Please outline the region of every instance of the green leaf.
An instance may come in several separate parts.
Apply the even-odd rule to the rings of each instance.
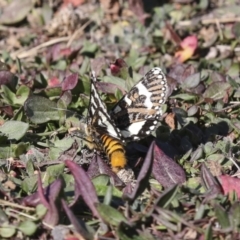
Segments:
[[[47,168],[47,172],[49,175],[50,176],[55,177],[53,176],[57,177],[62,174],[65,167],[65,165],[63,162],[62,164],[58,164],[56,165],[50,166]]]
[[[32,193],[36,190],[37,186],[37,175],[34,175],[30,177],[25,177],[23,181],[22,182],[21,187],[24,192],[28,193]]]
[[[80,52],[81,53],[92,53],[92,54],[96,52],[98,48],[98,45],[94,43],[87,41],[85,41],[83,46]]]
[[[29,146],[29,143],[28,143],[21,142],[15,145],[11,145],[13,146],[14,154],[15,157],[18,157],[22,154],[26,153],[27,150]]]
[[[30,90],[27,86],[23,85],[19,87],[17,91],[15,96],[14,103],[15,104],[23,105],[29,96],[30,92]]]
[[[98,196],[105,196],[107,194],[108,188],[110,186],[102,185],[94,185],[95,187],[96,192]],[[115,197],[120,197],[118,198],[122,197],[122,191],[121,191],[114,187],[113,190],[112,195]]]
[[[58,61],[53,65],[52,66],[53,69],[58,70],[62,70],[62,71],[66,70],[67,66],[67,64],[66,60],[60,60]]]
[[[188,101],[192,100],[196,100],[197,98],[197,96],[193,94],[188,94],[182,93],[184,94],[177,94],[169,98],[176,99],[177,98]]]
[[[213,238],[212,226],[210,223],[206,230],[204,235],[204,239],[207,240],[212,240]]]
[[[47,212],[47,208],[42,204],[39,204],[37,205],[35,211],[36,209],[36,214],[39,219],[43,218]]]
[[[13,105],[15,99],[15,95],[6,85],[2,85],[1,88],[3,92],[2,98],[3,97],[5,101],[5,102],[11,105]]]
[[[213,154],[211,155],[210,155],[207,157],[207,161],[215,161],[221,163],[224,159],[226,157],[222,154]]]
[[[209,5],[209,0],[200,0],[198,6],[201,10],[203,10],[207,9],[207,8]]]
[[[16,228],[13,226],[8,225],[8,223],[3,223],[3,224],[0,228],[0,236],[2,236],[4,238],[9,238],[13,236],[16,232]]]
[[[2,159],[6,159],[13,156],[13,151],[12,146],[4,146],[0,147],[0,158]],[[3,160],[6,162],[7,164],[7,160]]]
[[[168,189],[161,194],[161,195],[156,201],[155,205],[156,205],[163,208],[167,207],[173,200],[175,197],[179,189],[179,186],[177,185],[173,186],[172,188]]]
[[[227,212],[219,205],[217,203],[214,208],[215,212],[217,218],[219,223],[223,229],[228,228],[230,227],[230,223]]]
[[[19,121],[7,121],[1,126],[0,127],[0,132],[1,132],[8,136],[8,139],[12,139],[19,140],[25,135],[29,127],[29,124]]]
[[[218,81],[219,82],[213,82],[206,90],[203,94],[203,97],[206,98],[210,98],[214,100],[218,100],[223,98],[226,94],[226,90],[230,88],[230,84],[226,82],[222,82]]]
[[[47,122],[53,120],[59,120],[59,117],[56,103],[46,98],[38,96],[30,96],[25,103],[24,107],[26,114],[30,119],[32,122],[38,124]]]
[[[29,236],[33,235],[36,231],[37,230],[37,226],[34,222],[27,220],[28,221],[21,222],[19,226],[18,225],[18,229],[24,233],[25,235]]]
[[[0,209],[0,224],[4,224],[3,223],[8,221],[8,217],[5,211],[1,208]]]
[[[30,0],[23,0],[19,1],[17,0],[13,0],[4,8],[2,8],[0,18],[0,23],[3,24],[14,24],[19,22],[23,20],[28,14],[32,8],[33,6],[33,2]]]
[[[52,160],[56,160],[62,153],[63,155],[63,152],[67,150],[71,147],[74,142],[74,139],[72,138],[63,138],[62,140],[58,140],[53,143],[54,145],[54,146],[50,148],[49,154],[49,158]]]
[[[110,181],[110,177],[108,175],[102,174],[101,175],[97,175],[99,176],[93,178],[92,181],[95,186],[97,185],[101,185],[106,186],[108,185]]]
[[[30,174],[30,176],[34,174],[34,166],[32,160],[29,159],[27,162],[26,166],[26,170],[28,174],[29,176]]]
[[[123,89],[125,89],[125,87],[126,81],[123,79],[118,77],[112,76],[104,76],[103,78],[103,82],[111,83],[115,84]]]
[[[96,205],[98,212],[105,222],[106,222],[110,225],[114,226],[118,226],[121,222],[127,222],[127,220],[119,211],[115,209],[110,206],[104,204],[98,203]]]
[[[239,202],[235,202],[232,206],[230,210],[231,214],[230,215],[230,220],[231,224],[236,232],[239,232],[240,230],[240,206]]]

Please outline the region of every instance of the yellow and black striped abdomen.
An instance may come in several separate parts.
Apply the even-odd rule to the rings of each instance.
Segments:
[[[126,166],[127,162],[125,155],[125,151],[123,146],[120,141],[108,135],[104,134],[100,137],[100,138],[104,152],[105,152],[111,163],[112,168],[114,172],[118,172],[118,171]]]

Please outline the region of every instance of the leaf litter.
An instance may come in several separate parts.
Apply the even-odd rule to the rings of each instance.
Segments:
[[[240,239],[239,207],[240,111],[240,85],[239,62],[240,58],[239,31],[239,1],[187,1],[149,2],[141,0],[122,1],[102,1],[81,0],[21,2],[14,0],[10,2],[3,0],[0,4],[1,9],[0,22],[0,100],[0,147],[1,213],[0,236],[5,239],[121,239]],[[90,71],[94,70],[101,81],[96,84],[103,101],[109,109],[149,70],[155,66],[161,67],[167,76],[169,90],[167,102],[163,105],[163,115],[158,127],[152,135],[138,142],[129,142],[126,146],[128,168],[116,173],[112,171],[106,156],[97,154],[88,148],[89,144],[85,131],[90,89]]]

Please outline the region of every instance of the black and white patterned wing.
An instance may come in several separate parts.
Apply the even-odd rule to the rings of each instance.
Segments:
[[[114,119],[115,124],[117,128],[119,128],[124,139],[132,139],[136,140],[144,137],[149,134],[154,130],[159,119],[162,113],[161,107],[165,102],[167,98],[168,88],[167,81],[166,77],[160,68],[156,67],[148,72],[113,108],[110,113],[111,118]]]
[[[113,137],[117,139],[121,139],[122,137],[120,131],[115,125],[115,124],[111,119],[108,113],[105,105],[102,101],[97,91],[95,81],[96,83],[96,79],[95,72],[92,72],[91,85],[90,100],[89,104],[87,121],[89,126],[94,129],[99,133],[103,133],[108,134]]]

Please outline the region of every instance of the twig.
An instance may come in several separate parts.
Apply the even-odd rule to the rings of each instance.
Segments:
[[[67,46],[70,46],[72,43],[76,38],[81,36],[83,32],[83,31],[92,21],[90,20],[86,22],[86,23],[81,26],[81,28],[77,29],[70,38],[67,44]]]
[[[215,23],[217,22],[222,23],[238,22],[240,22],[240,17],[228,17],[226,18],[218,18],[206,19],[202,19],[201,22],[204,26],[205,25]]]
[[[14,51],[11,55],[11,58],[15,59],[18,58],[20,59],[29,57],[37,54],[40,49],[53,45],[57,43],[64,42],[68,41],[70,38],[70,36],[66,37],[64,37],[53,39],[50,40],[37,46],[33,48],[28,50],[24,50],[24,51],[19,53],[19,51],[15,52]]]
[[[22,209],[28,211],[32,211],[35,209],[30,207],[25,206],[15,203],[7,201],[0,199],[0,205],[2,206],[6,206],[16,208]]]
[[[222,112],[229,109],[239,106],[240,106],[240,102],[238,102],[232,105],[219,110],[213,111],[215,113]]]
[[[217,24],[223,23],[240,22],[240,17],[236,17],[220,18],[211,18],[207,19],[203,16],[201,19],[197,18],[189,20],[181,21],[178,23],[178,26],[183,27],[191,26],[194,22],[198,23],[199,22],[204,25],[214,24],[219,23]]]

